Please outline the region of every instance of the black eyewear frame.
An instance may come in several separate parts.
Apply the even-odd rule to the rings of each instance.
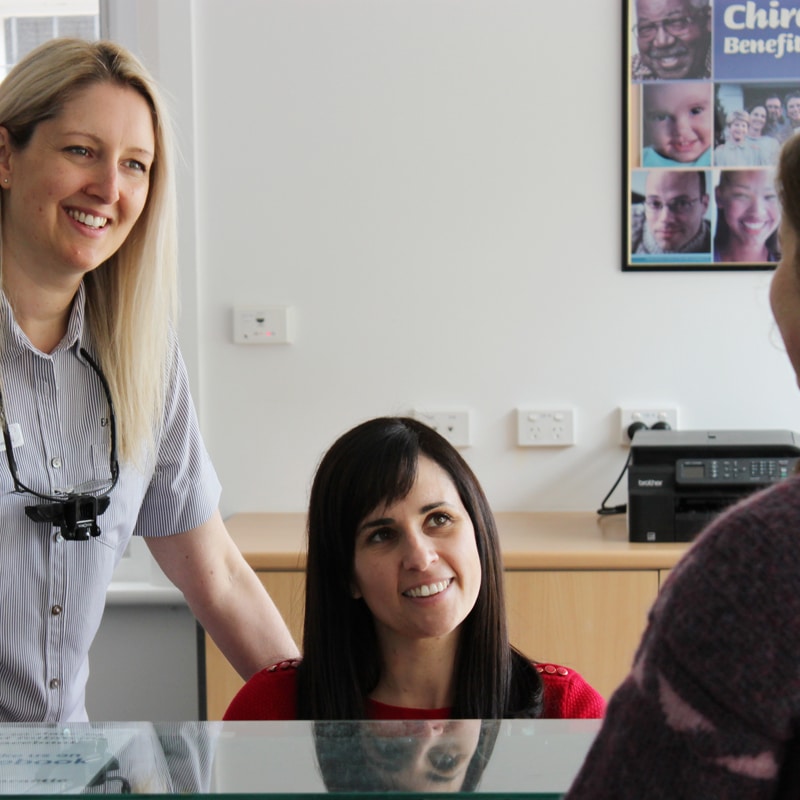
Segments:
[[[110,464],[111,482],[102,492],[67,492],[50,495],[38,492],[23,484],[19,478],[1,392],[0,395],[0,419],[8,464],[14,484],[15,492],[30,494],[46,502],[25,507],[25,514],[35,522],[47,523],[58,529],[65,540],[83,540],[99,536],[101,531],[96,519],[106,511],[110,503],[110,494],[119,480],[119,465],[117,457],[116,424],[110,389],[107,381],[100,367],[85,349],[81,347],[80,352],[98,376],[107,400],[109,409],[111,446],[110,451]]]

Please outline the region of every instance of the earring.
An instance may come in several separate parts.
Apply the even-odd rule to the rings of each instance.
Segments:
[[[8,184],[8,178],[4,178],[3,182],[4,184]]]

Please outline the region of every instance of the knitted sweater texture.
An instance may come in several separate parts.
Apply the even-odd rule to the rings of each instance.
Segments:
[[[604,723],[566,800],[682,799],[745,800],[800,798],[800,477],[793,477],[742,502],[721,516],[701,535],[671,574],[652,609],[631,673],[610,699]]]

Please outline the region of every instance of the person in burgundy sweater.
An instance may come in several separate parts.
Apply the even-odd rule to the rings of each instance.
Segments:
[[[701,535],[671,574],[654,606],[630,675],[612,696],[604,722],[567,796],[568,800],[609,800],[617,798],[747,800],[800,799],[800,475],[795,475],[772,487],[753,495],[718,517]],[[800,382],[800,138],[789,139],[781,151],[778,183],[782,205],[781,240],[782,256],[772,280],[770,295],[773,313],[795,372]]]
[[[504,603],[502,562],[496,524],[480,484],[460,454],[433,429],[413,419],[396,417],[368,420],[341,436],[322,459],[312,486],[309,506],[303,660],[282,661],[254,675],[233,699],[224,716],[226,720],[287,719],[343,720],[400,719],[599,718],[604,714],[605,701],[575,670],[556,664],[530,661],[509,644]]]

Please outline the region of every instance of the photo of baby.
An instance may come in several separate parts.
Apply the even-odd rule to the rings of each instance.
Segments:
[[[706,82],[682,81],[646,84],[642,88],[642,115],[643,137],[642,166],[647,167],[687,167],[710,166],[714,118],[713,85]]]

